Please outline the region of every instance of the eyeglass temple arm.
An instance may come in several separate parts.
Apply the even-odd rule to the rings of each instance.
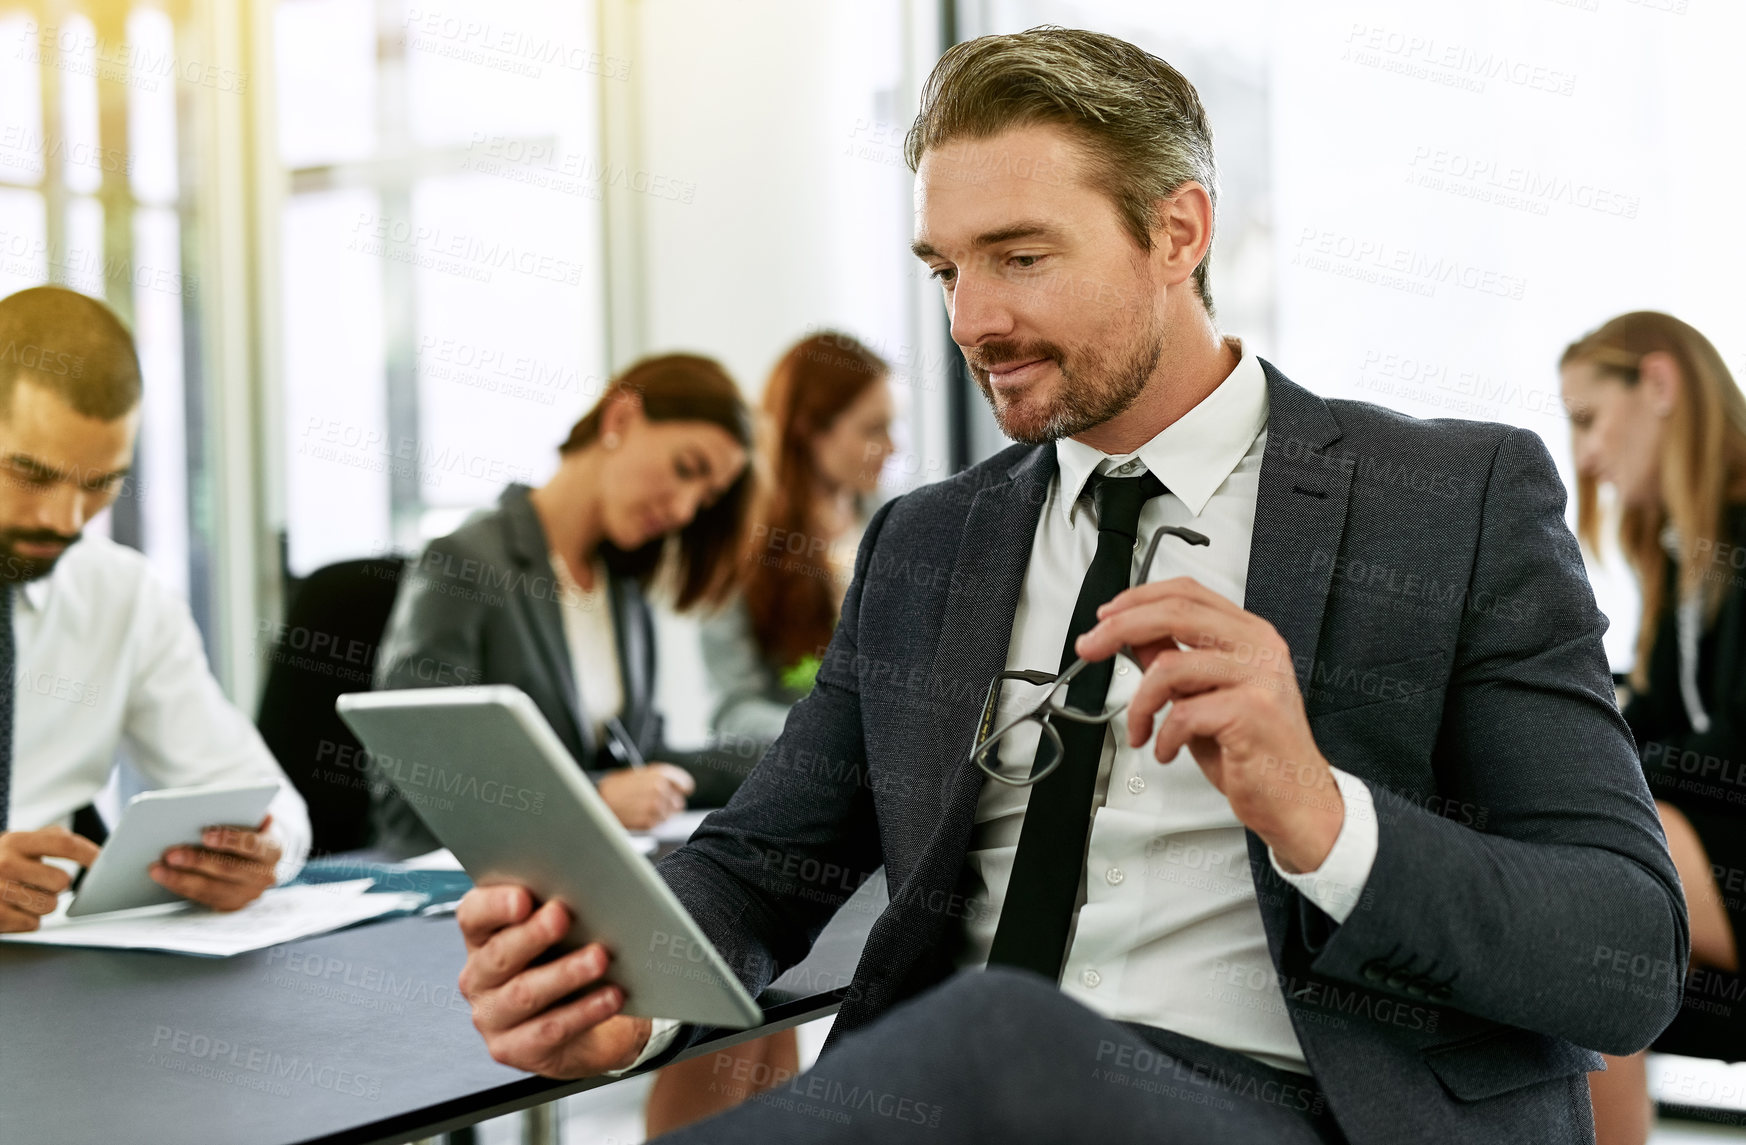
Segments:
[[[1206,535],[1184,527],[1164,525],[1154,531],[1139,572],[1134,584],[1144,584],[1155,556],[1163,538],[1167,534],[1174,536],[1191,545],[1202,546],[1210,546],[1210,540]],[[1120,650],[1131,659],[1138,661],[1138,657],[1130,645],[1124,644]]]
[[[1190,545],[1205,546],[1210,545],[1210,539],[1205,535],[1193,530],[1177,526],[1165,525],[1159,527],[1153,534],[1135,583],[1144,583],[1149,573],[1150,567],[1164,535],[1168,534],[1177,537]]]
[[[1033,685],[1043,685],[1055,683],[1059,675],[1036,670],[1008,670],[999,673],[991,683],[979,723],[979,736],[985,738],[991,729],[996,713],[1000,683],[1006,680],[1014,680]]]

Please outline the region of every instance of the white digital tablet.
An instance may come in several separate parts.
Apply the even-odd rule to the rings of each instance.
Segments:
[[[272,782],[217,784],[157,790],[137,794],[129,803],[66,910],[71,917],[178,901],[180,897],[150,878],[149,869],[169,848],[179,845],[200,846],[205,828],[216,826],[238,826],[251,829],[259,823],[280,786]]]
[[[339,697],[336,710],[368,750],[370,772],[393,785],[479,885],[509,883],[527,886],[538,902],[559,900],[575,919],[561,946],[567,950],[598,940],[613,954],[607,978],[625,990],[624,1014],[743,1029],[761,1023],[762,1012],[673,893],[637,848],[532,701],[514,686],[490,685],[347,694]]]

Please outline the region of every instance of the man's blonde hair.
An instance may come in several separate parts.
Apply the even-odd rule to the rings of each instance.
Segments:
[[[1191,181],[1204,187],[1217,213],[1217,172],[1205,110],[1193,85],[1167,62],[1113,36],[1044,25],[1018,34],[986,36],[952,46],[939,60],[923,88],[919,112],[906,138],[905,157],[913,172],[926,150],[958,138],[984,139],[1012,128],[1044,123],[1065,125],[1081,137],[1091,158],[1090,180],[1111,196],[1130,235],[1143,250],[1150,251],[1157,204]],[[1194,271],[1195,290],[1210,314],[1213,306],[1208,279],[1211,248]]]

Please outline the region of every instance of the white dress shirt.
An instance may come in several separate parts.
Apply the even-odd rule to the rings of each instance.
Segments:
[[[1167,766],[1153,759],[1151,744],[1129,749],[1125,716],[1117,716],[1106,735],[1094,797],[1081,893],[1062,975],[1062,992],[1108,1018],[1171,1029],[1296,1072],[1309,1072],[1272,967],[1242,825],[1185,747]],[[1191,546],[1166,535],[1149,572],[1149,581],[1187,575],[1240,606],[1244,596],[1269,411],[1265,377],[1259,361],[1232,338],[1240,363],[1211,395],[1128,457],[1113,457],[1069,438],[1056,442],[1058,471],[1043,505],[1009,641],[1008,669],[1058,671],[1075,601],[1098,545],[1095,511],[1078,497],[1096,470],[1134,477],[1150,469],[1169,490],[1142,507],[1132,577],[1154,530],[1165,524],[1189,527],[1209,537],[1209,546]],[[1030,790],[987,780],[980,795],[966,867],[968,896],[959,966],[985,966],[1006,894]],[[1270,854],[1275,870],[1336,921],[1343,922],[1358,900],[1377,853],[1377,830],[1369,788],[1336,767],[1333,775],[1345,804],[1345,821],[1329,854],[1315,872],[1288,874]],[[1131,699],[1140,674],[1119,657],[1106,704]],[[1001,753],[1008,766],[1028,767],[1039,735],[1032,725]],[[678,1024],[658,1020],[640,1063],[668,1046]],[[1006,685],[1015,711],[1024,684]]]
[[[284,851],[277,873],[281,881],[296,875],[309,851],[311,834],[306,807],[246,716],[228,702],[209,670],[198,631],[185,603],[156,578],[143,555],[103,537],[88,534],[68,549],[50,574],[14,589],[13,624],[17,667],[9,826],[16,831],[63,824],[107,785],[120,746],[145,779],[155,787],[168,788],[220,782],[273,781],[282,785],[268,809],[274,820],[269,830]]]
[[[1185,747],[1167,766],[1153,759],[1151,743],[1130,749],[1125,714],[1111,721],[1100,761],[1078,910],[1062,973],[1062,992],[1107,1017],[1169,1029],[1235,1050],[1277,1067],[1308,1072],[1274,975],[1242,825]],[[1070,438],[1056,442],[1058,470],[1041,513],[1009,643],[1008,668],[1058,671],[1075,600],[1098,545],[1095,510],[1080,494],[1095,471],[1134,477],[1150,469],[1169,490],[1142,507],[1132,577],[1153,533],[1160,525],[1186,526],[1208,536],[1209,546],[1191,546],[1167,535],[1160,544],[1148,580],[1187,575],[1240,606],[1243,602],[1265,441],[1268,401],[1264,372],[1254,355],[1245,356],[1214,392],[1130,456],[1112,457]],[[970,848],[962,966],[985,966],[1006,893],[1031,788],[986,781],[978,803]],[[1363,783],[1336,771],[1347,819],[1321,869],[1301,876],[1279,872],[1339,922],[1349,914],[1374,860],[1378,836]],[[1131,699],[1141,673],[1119,657],[1106,705]],[[1029,768],[1039,733],[1030,724],[1002,755],[1009,767]],[[1042,690],[1008,683],[1006,697],[1039,696]],[[1265,972],[1242,975],[1243,987],[1231,988],[1235,966]],[[1260,994],[1247,987],[1260,978],[1267,986]]]
[[[581,711],[590,724],[596,742],[604,742],[607,721],[622,714],[624,693],[607,572],[604,562],[597,559],[593,567],[593,590],[583,590],[574,579],[562,557],[554,551],[548,554],[560,589],[560,610]]]

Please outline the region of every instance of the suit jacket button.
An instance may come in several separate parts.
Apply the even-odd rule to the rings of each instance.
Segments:
[[[1429,1001],[1440,1004],[1449,1002],[1453,996],[1453,992],[1448,985],[1440,985],[1430,989],[1427,995]]]
[[[1380,959],[1373,959],[1361,968],[1362,977],[1367,981],[1374,983],[1381,982],[1386,976],[1386,968]]]

